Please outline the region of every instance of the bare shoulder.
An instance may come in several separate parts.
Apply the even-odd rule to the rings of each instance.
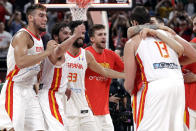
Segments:
[[[93,60],[91,59],[94,58],[90,51],[86,50],[85,51],[86,57],[87,61]]]
[[[141,42],[141,38],[140,35],[136,35],[130,39],[126,42],[126,46],[127,45],[133,46],[138,45],[136,44]]]
[[[93,55],[90,51],[86,50],[85,49],[87,63],[89,67],[89,64],[94,63],[96,61]]]
[[[125,45],[125,49],[126,48],[132,49],[131,48],[135,50],[133,51],[136,51],[142,39],[141,39],[140,35],[135,35],[135,36],[128,40]]]
[[[28,46],[28,47],[33,44],[33,41],[31,37],[28,33],[24,31],[22,31],[18,32],[17,34],[15,34],[13,39],[12,46],[14,47],[19,44],[24,44]]]

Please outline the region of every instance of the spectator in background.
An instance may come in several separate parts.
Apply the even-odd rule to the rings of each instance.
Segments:
[[[11,15],[7,9],[5,4],[3,0],[0,0],[0,21],[4,22],[5,24],[5,16],[7,15]]]
[[[126,127],[127,129],[125,122],[126,124],[127,118],[126,116],[125,118],[123,114],[127,111],[131,111],[130,107],[129,109],[127,108],[128,98],[128,94],[125,90],[123,84],[125,84],[118,79],[113,79],[110,86],[110,91],[109,104],[110,114],[113,122],[114,128],[115,131],[125,131]],[[128,100],[130,101],[130,99]],[[130,103],[132,102],[128,102]],[[131,126],[130,124],[129,126]],[[131,118],[131,115],[130,116]]]
[[[0,22],[0,57],[1,57],[5,58],[7,55],[8,48],[11,40],[12,38],[11,34],[9,32],[5,31],[5,26],[3,22],[1,20]]]
[[[169,20],[171,20],[174,16],[174,14],[182,12],[183,14],[184,10],[185,12],[183,2],[177,2],[174,7],[173,9],[169,14]]]
[[[148,10],[150,14],[150,16],[154,16],[155,14],[155,12],[153,8],[153,4],[149,1],[147,1],[144,5]]]
[[[188,15],[192,17],[196,11],[196,1],[194,0],[188,0],[188,4],[186,4],[185,9],[188,14]]]
[[[188,41],[192,40],[191,39],[192,33],[191,25],[187,20],[185,17],[181,17],[179,22],[179,26],[173,29],[181,36],[181,37]]]
[[[33,4],[34,2],[34,0],[29,0],[29,2],[24,5],[24,8],[23,13],[26,13],[27,8]]]
[[[12,3],[11,3],[7,0],[2,0],[4,4],[5,7],[10,14],[13,12],[13,7]]]
[[[48,14],[48,16],[51,16],[49,17],[48,18],[48,32],[51,33],[52,29],[52,28],[55,24],[58,18],[58,16],[57,12],[53,11],[49,11]]]
[[[16,10],[14,14],[12,16],[8,22],[8,26],[10,30],[10,33],[13,35],[19,30],[24,27],[25,27],[25,23],[26,24],[22,19],[22,15],[21,12]]]
[[[70,11],[66,11],[64,14],[64,20],[66,23],[70,23],[72,20],[71,12]]]
[[[124,47],[125,42],[126,44],[127,38],[127,33],[126,33],[129,26],[130,28],[130,25],[127,14],[124,12],[120,12],[117,16],[117,17],[114,22],[112,28],[112,37],[114,49],[116,49],[117,45],[118,46]]]
[[[176,31],[176,33],[180,35],[180,36],[188,41],[192,40],[191,39],[192,31],[192,21],[186,12],[182,10],[183,11],[177,12],[179,11],[175,11],[173,17],[169,20],[168,25],[170,27]]]
[[[10,13],[8,14],[12,14],[13,10],[13,5],[7,0],[3,0],[6,10]],[[8,21],[10,18],[10,16],[8,15],[5,16],[6,21]]]
[[[157,15],[158,13],[160,16],[160,17],[168,19],[169,14],[173,9],[173,8],[170,1],[168,0],[162,0],[156,5],[155,9],[156,8]]]

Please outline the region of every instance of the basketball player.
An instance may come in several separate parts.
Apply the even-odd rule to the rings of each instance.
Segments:
[[[75,42],[68,51],[65,58],[67,60],[68,76],[69,86],[72,92],[70,98],[66,104],[66,113],[68,117],[68,131],[96,131],[97,129],[95,120],[92,112],[87,102],[88,100],[89,99],[85,97],[85,83],[84,78],[85,80],[85,73],[88,66],[90,69],[107,77],[118,77],[123,78],[123,73],[113,71],[109,69],[103,67],[95,61],[95,59],[91,54],[90,52],[85,50],[81,48],[83,46],[84,34],[86,32],[83,32],[83,36],[77,40]],[[72,21],[74,22],[70,23],[70,28],[73,33],[74,28],[83,23],[80,21]],[[92,86],[91,84],[92,87],[95,86],[95,82]]]
[[[109,91],[111,80],[110,78],[104,76],[99,73],[97,73],[89,68],[88,68],[86,72],[85,79],[86,94],[88,98],[89,102],[89,104],[92,110],[95,117],[96,121],[99,131],[112,131],[115,129],[114,128],[111,117],[109,113]],[[95,58],[98,63],[103,66],[103,67],[112,69],[118,71],[123,71],[124,67],[124,65],[121,59],[117,54],[110,50],[106,49],[106,33],[105,26],[100,24],[96,24],[98,25],[93,25],[93,26],[89,31],[89,35],[92,45],[92,46],[86,48],[87,51],[90,51]]]
[[[187,65],[183,66],[184,75],[185,87],[186,103],[187,101],[188,110],[184,109],[186,110],[186,121],[185,121],[187,126],[190,130],[191,131],[195,131],[196,129],[196,100],[195,102],[196,94],[196,63],[194,63]],[[193,31],[196,32],[196,14],[193,18]],[[196,37],[192,40],[191,39],[192,46],[193,44],[196,48]]]
[[[52,41],[48,42],[46,51],[44,51],[42,41],[39,35],[41,32],[46,30],[46,24],[47,20],[46,11],[46,7],[40,4],[34,4],[28,8],[26,13],[28,22],[28,26],[18,31],[12,40],[8,51],[7,62],[8,72],[5,83],[2,89],[1,98],[1,106],[0,104],[1,109],[4,107],[10,120],[4,120],[2,116],[3,111],[0,111],[0,126],[8,129],[9,130],[11,126],[17,131],[24,131],[24,124],[26,129],[29,131],[44,130],[44,121],[41,109],[38,100],[35,93],[33,89],[33,85],[37,82],[37,75],[40,70],[40,64],[42,60],[51,54],[56,46],[56,42]],[[13,124],[13,125],[5,127],[2,124],[8,125],[8,123]]]
[[[173,36],[163,31],[159,31],[147,29],[154,35],[157,36],[164,34],[168,36],[167,40],[169,41],[166,43],[170,45],[168,46],[163,42],[156,38],[149,37],[144,40],[143,41],[140,35],[135,36],[127,42],[124,50],[125,70],[126,75],[125,82],[125,87],[127,91],[131,94],[133,90],[134,84],[134,80],[137,69],[140,69],[142,74],[142,79],[143,85],[138,90],[137,95],[134,96],[133,104],[136,108],[133,107],[134,111],[135,127],[138,131],[142,131],[146,130],[155,131],[159,130],[160,131],[183,131],[183,117],[185,102],[184,86],[183,82],[183,78],[179,62],[177,52],[179,55],[183,50],[181,49],[176,49],[177,53],[173,50],[174,48],[169,48],[178,45],[174,39],[182,44],[184,48],[184,53],[189,57],[189,60],[181,62],[184,63],[192,62],[196,60],[196,52],[186,41],[182,40],[179,36],[175,36],[173,40],[170,37]],[[144,7],[139,6],[134,8],[131,15],[132,23],[139,24],[145,24],[150,22],[150,18],[149,13]],[[171,45],[172,40],[173,45]]]
[[[150,24],[157,24],[164,25],[164,21],[161,17],[157,16],[151,16],[150,19]]]
[[[64,105],[65,101],[63,101],[64,99],[65,93],[67,86],[67,69],[65,61],[65,57],[64,54],[68,49],[77,39],[81,37],[83,31],[84,33],[85,31],[84,25],[80,25],[76,27],[74,32],[72,36],[70,36],[70,32],[71,32],[68,26],[64,23],[58,23],[60,24],[56,24],[52,30],[52,37],[56,42],[61,43],[56,48],[52,54],[46,58],[43,62],[43,68],[41,78],[41,84],[43,85],[42,90],[39,91],[39,99],[46,123],[48,128],[47,130],[50,131],[64,131],[66,130],[64,109]]]

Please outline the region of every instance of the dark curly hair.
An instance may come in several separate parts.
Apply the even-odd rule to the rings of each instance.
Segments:
[[[132,19],[130,20],[135,20],[136,21],[140,24],[143,24],[151,22],[150,21],[150,15],[148,10],[143,6],[137,6],[132,10],[130,18]]]

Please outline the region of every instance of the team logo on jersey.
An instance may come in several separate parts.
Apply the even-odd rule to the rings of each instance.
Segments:
[[[78,57],[79,61],[83,61],[84,59],[82,55],[81,55]]]
[[[101,82],[106,81],[109,79],[107,77],[101,76],[89,76],[89,80],[92,80],[103,81]]]
[[[79,88],[75,88],[71,87],[70,89],[74,92],[77,93],[81,93],[82,91],[83,90]]]
[[[172,69],[178,69],[178,65],[174,63],[171,63],[161,62],[159,63],[153,63],[154,70],[155,69],[161,69],[165,68]]]
[[[106,62],[102,63],[98,63],[105,68],[110,68],[110,64],[108,63],[104,63]]]

